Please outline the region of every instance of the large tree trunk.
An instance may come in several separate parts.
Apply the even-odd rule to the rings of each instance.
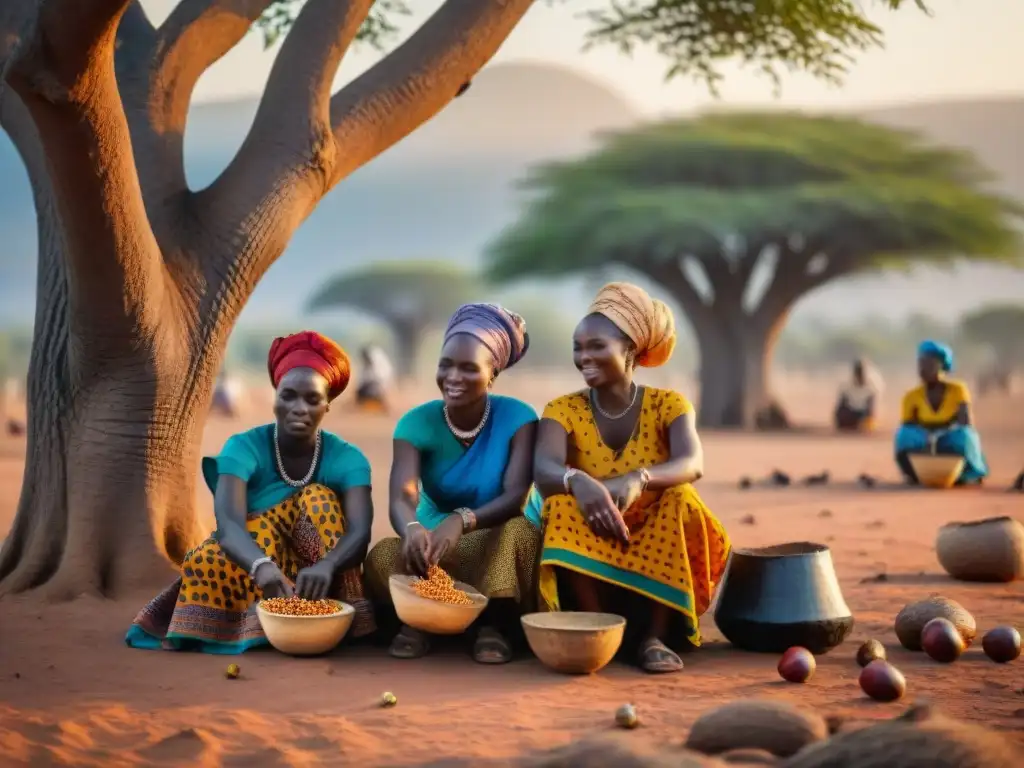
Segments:
[[[26,162],[35,198],[39,230],[38,296],[28,391],[29,434],[22,494],[13,526],[0,551],[0,595],[38,587],[58,598],[162,584],[197,538],[193,501],[202,430],[230,330],[258,281],[283,251],[295,230],[336,183],[434,116],[484,66],[531,5],[533,0],[448,0],[403,46],[333,96],[330,89],[342,57],[370,11],[372,0],[307,0],[281,48],[252,127],[236,157],[212,185],[196,193],[186,185],[182,147],[190,98],[200,75],[238,42],[273,0],[197,0],[180,3],[157,29],[136,0],[46,0],[23,0],[0,13],[0,120]]]
[[[642,259],[633,265],[673,296],[684,310],[697,338],[700,354],[700,391],[698,422],[701,427],[729,427],[784,426],[788,424],[784,411],[772,395],[769,374],[775,344],[793,306],[801,296],[834,278],[850,271],[852,261],[841,256],[829,257],[805,246],[798,249],[789,242],[758,244],[746,258],[732,261],[710,258],[701,264],[708,284],[703,291],[687,276],[684,260],[672,261]],[[759,260],[770,246],[780,253],[761,299],[749,307],[746,295]]]
[[[770,325],[754,324],[747,316],[724,312],[719,317],[691,320],[698,341],[700,356],[700,403],[698,418],[701,426],[722,427],[754,427],[759,413],[774,405],[769,388],[769,370],[776,336],[784,322],[784,317],[779,317]]]

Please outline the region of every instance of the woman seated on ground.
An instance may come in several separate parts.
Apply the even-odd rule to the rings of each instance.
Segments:
[[[834,416],[835,428],[839,431],[870,431],[875,425],[876,405],[880,392],[876,378],[864,360],[858,360],[853,363],[851,380],[841,388]]]
[[[458,581],[469,584],[492,600],[481,618],[472,657],[480,663],[505,663],[513,656],[503,621],[513,630],[520,614],[530,609],[535,592],[535,569],[540,537],[539,528],[522,517],[523,504],[530,486],[537,413],[523,401],[489,392],[497,375],[520,360],[529,348],[523,319],[494,304],[467,304],[455,312],[444,335],[436,379],[443,398],[417,406],[400,419],[394,431],[394,454],[390,480],[390,519],[398,537],[383,540],[373,547],[366,561],[367,588],[375,602],[390,602],[389,577],[396,572],[423,576],[431,565],[439,565]],[[428,636],[412,627],[403,626],[391,644],[390,654],[398,658],[418,658],[429,652]]]
[[[371,344],[363,347],[361,351],[363,366],[361,374],[361,380],[356,393],[356,404],[363,410],[369,411],[388,412],[388,399],[393,383],[393,370],[389,359],[382,349],[375,345]]]
[[[680,392],[635,384],[635,366],[654,367],[667,363],[676,343],[674,320],[668,307],[627,282],[605,285],[574,332],[573,359],[588,388],[555,399],[546,406],[538,430],[532,505],[542,505],[543,539],[539,578],[541,598],[547,610],[621,611],[641,631],[637,637],[639,665],[651,674],[680,671],[683,662],[669,644],[679,649],[700,644],[698,617],[706,611],[726,564],[731,543],[723,527],[703,503],[692,485],[703,474],[703,455],[692,406]]]
[[[141,648],[191,649],[224,654],[238,653],[267,642],[254,609],[258,598],[298,596],[309,599],[337,598],[354,606],[356,613],[350,635],[357,638],[376,629],[371,608],[362,591],[361,566],[369,543],[372,520],[371,475],[369,462],[358,448],[319,427],[333,400],[345,390],[350,376],[349,358],[333,341],[312,331],[274,340],[267,365],[275,391],[274,422],[230,437],[219,455],[202,461],[203,475],[214,497],[216,532],[184,557],[179,578],[140,612],[125,639],[130,646]]]
[[[978,484],[989,472],[981,447],[980,437],[971,422],[970,393],[965,383],[950,379],[946,376],[953,368],[954,357],[950,346],[933,341],[925,341],[918,348],[918,370],[922,384],[905,393],[902,403],[902,423],[895,435],[896,462],[909,483],[916,484],[917,479],[909,459],[909,453],[934,453],[960,455],[964,460],[964,467],[957,484]]]

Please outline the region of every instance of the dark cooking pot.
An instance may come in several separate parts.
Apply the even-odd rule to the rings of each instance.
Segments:
[[[829,548],[823,545],[807,542],[795,542],[760,548],[733,550],[721,587],[714,618],[719,629],[731,643],[742,649],[759,652],[782,652],[793,646],[802,646],[816,654],[824,653],[842,643],[853,628],[854,620],[841,592],[835,573]]]

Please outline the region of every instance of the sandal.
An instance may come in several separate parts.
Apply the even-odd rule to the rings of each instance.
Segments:
[[[392,657],[400,659],[416,659],[425,656],[429,651],[429,640],[426,634],[404,624],[399,632],[394,638],[388,652]]]
[[[473,647],[473,658],[477,663],[486,664],[505,664],[512,660],[512,650],[508,642],[503,635],[493,628],[485,627],[480,630]]]
[[[653,674],[661,674],[679,672],[685,667],[679,656],[665,645],[662,641],[656,638],[650,638],[640,647],[640,667],[646,672]]]

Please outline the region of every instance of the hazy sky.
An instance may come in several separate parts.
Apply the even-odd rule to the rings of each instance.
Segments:
[[[729,103],[755,104],[776,103],[797,106],[841,106],[954,96],[1002,93],[1024,93],[1024,55],[1020,34],[1024,27],[1024,2],[1020,0],[929,0],[935,11],[931,18],[912,8],[894,13],[880,8],[880,3],[863,0],[886,31],[886,48],[862,53],[842,89],[833,88],[802,75],[788,76],[780,98],[776,100],[766,79],[738,69],[728,69],[722,96]],[[690,82],[663,82],[664,64],[652,53],[637,54],[632,60],[611,49],[581,53],[580,46],[585,23],[575,17],[577,9],[592,4],[592,0],[573,0],[552,8],[539,1],[497,54],[496,61],[537,60],[562,63],[590,73],[611,84],[648,113],[687,111],[714,102],[703,86]],[[197,90],[197,100],[221,99],[258,93],[272,63],[273,51],[264,51],[258,35],[252,35],[207,73]],[[338,83],[348,80],[373,63],[378,56],[372,51],[355,51],[345,60]],[[154,23],[162,20],[177,0],[142,0]],[[413,7],[424,9],[404,26],[407,31],[439,5],[438,0],[409,0]]]

